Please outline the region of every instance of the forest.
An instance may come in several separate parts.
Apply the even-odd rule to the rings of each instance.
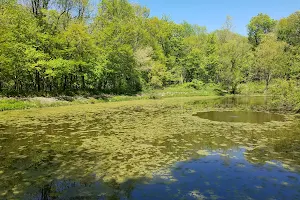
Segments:
[[[208,32],[205,26],[194,25],[187,22],[179,24],[174,22],[167,16],[160,18],[150,16],[150,10],[140,5],[131,3],[127,0],[102,0],[96,8],[87,0],[26,0],[19,2],[15,0],[0,0],[0,95],[5,96],[26,96],[33,95],[40,96],[45,95],[50,96],[84,94],[135,94],[149,88],[163,88],[175,85],[197,88],[207,85],[212,85],[229,94],[239,94],[241,84],[255,85],[263,83],[264,91],[275,95],[279,100],[280,105],[290,109],[300,109],[300,93],[299,89],[300,69],[300,10],[284,18],[276,20],[265,14],[260,13],[252,18],[248,25],[248,37],[233,32],[233,19],[229,16],[225,19],[224,25],[214,32]]]

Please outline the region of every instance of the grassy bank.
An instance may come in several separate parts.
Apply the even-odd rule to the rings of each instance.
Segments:
[[[20,110],[33,108],[54,107],[85,104],[94,104],[106,102],[115,102],[152,99],[160,99],[176,97],[218,96],[223,95],[219,86],[213,85],[199,85],[190,83],[188,84],[178,85],[161,89],[147,90],[135,95],[130,96],[122,95],[105,95],[83,96],[70,96],[48,97],[37,97],[15,98],[5,98],[7,97],[0,98],[0,111],[13,110]],[[299,113],[300,109],[299,98],[299,91],[295,85],[295,83],[288,82],[272,81],[266,94],[265,89],[265,84],[262,82],[257,82],[241,84],[238,89],[239,95],[246,96],[264,96],[268,95],[269,102],[264,106],[264,110],[275,112],[279,111],[282,112],[293,112]]]
[[[18,110],[34,108],[53,107],[72,105],[87,104],[94,104],[104,102],[113,102],[126,101],[148,99],[159,99],[171,97],[181,97],[204,96],[215,96],[218,94],[217,87],[208,85],[201,88],[196,88],[184,86],[177,86],[169,87],[164,89],[150,90],[144,91],[141,93],[133,96],[107,95],[89,96],[91,97],[76,96],[72,97],[68,96],[52,97],[37,97],[15,98],[10,98],[4,97],[0,98],[0,111],[11,110]]]

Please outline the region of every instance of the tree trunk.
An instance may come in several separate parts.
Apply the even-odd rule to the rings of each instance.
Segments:
[[[64,87],[63,85],[64,92],[66,90],[67,86],[67,76],[65,74],[64,79]]]
[[[81,76],[82,82],[82,88],[84,91],[85,87],[85,79],[84,75]]]
[[[37,91],[40,92],[40,80],[39,73],[40,72],[36,71],[36,79],[37,87]]]
[[[85,88],[85,78],[83,72],[82,66],[79,66],[79,71],[81,75],[81,89],[84,90]]]
[[[237,88],[238,84],[234,84],[232,87],[231,94],[234,94],[234,96],[237,92]]]
[[[18,91],[18,78],[19,77],[15,76],[14,85],[14,89],[17,93]]]
[[[266,93],[268,89],[271,78],[271,73],[268,73],[266,77],[266,84],[264,92]]]

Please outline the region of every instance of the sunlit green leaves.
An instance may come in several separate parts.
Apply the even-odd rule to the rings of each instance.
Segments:
[[[275,25],[276,25],[276,21],[275,20],[270,18],[271,17],[267,15],[261,13],[254,17],[253,17],[248,25],[248,34],[250,43],[254,45],[254,46],[258,46],[261,42],[262,37],[266,34],[270,33],[270,32],[274,31]]]

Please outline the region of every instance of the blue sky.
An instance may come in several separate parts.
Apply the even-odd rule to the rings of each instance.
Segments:
[[[278,19],[285,17],[298,10],[300,10],[300,0],[130,0],[130,2],[137,3],[148,7],[151,11],[151,16],[159,16],[168,15],[175,23],[180,23],[184,20],[192,24],[196,24],[207,27],[208,31],[212,31],[221,28],[226,19],[226,15],[230,15],[233,19],[234,27],[234,31],[243,35],[247,35],[247,30],[246,26],[249,22],[251,18],[259,13],[264,13],[270,15],[273,19]]]

